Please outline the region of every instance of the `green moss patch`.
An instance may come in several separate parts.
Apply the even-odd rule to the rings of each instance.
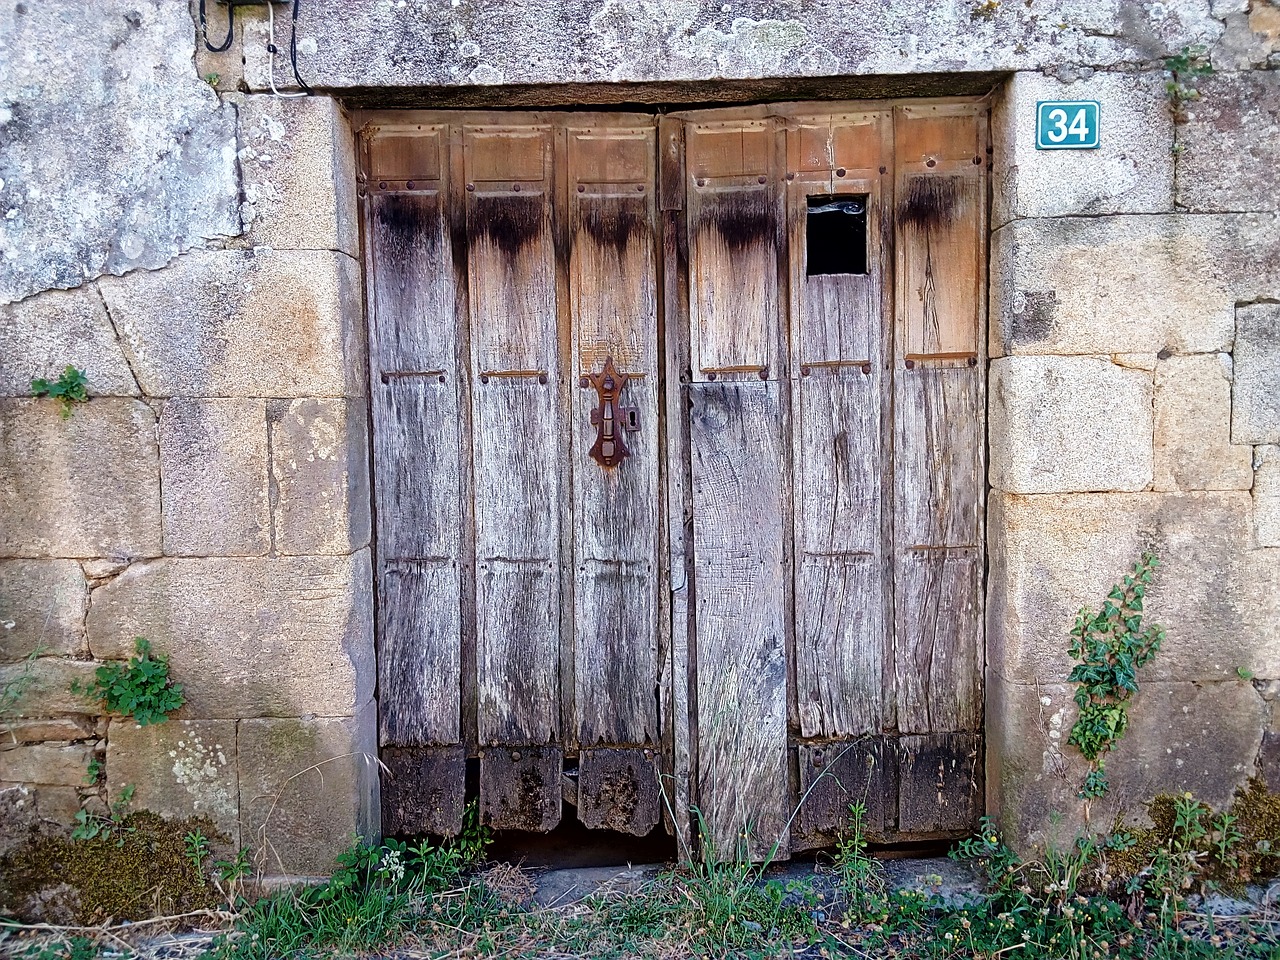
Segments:
[[[221,897],[186,854],[185,836],[196,829],[220,845],[230,846],[230,840],[217,832],[215,825],[205,817],[171,821],[146,810],[127,816],[116,829],[85,840],[73,840],[63,832],[37,832],[0,859],[0,910],[25,920],[58,923],[93,924],[177,914],[218,905]]]

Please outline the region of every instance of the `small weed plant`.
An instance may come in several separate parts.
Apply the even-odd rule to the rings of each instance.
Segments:
[[[1201,96],[1197,85],[1201,78],[1212,74],[1214,70],[1209,60],[1207,48],[1202,45],[1184,46],[1178,54],[1168,57],[1164,61],[1164,66],[1168,76],[1166,83],[1166,91],[1175,122],[1186,122],[1185,105],[1189,102],[1198,101]]]
[[[459,884],[465,870],[478,865],[490,840],[488,829],[479,825],[473,803],[466,813],[464,834],[457,840],[436,846],[426,843],[412,845],[394,840],[372,845],[358,843],[337,856],[335,872],[323,885],[286,890],[245,906],[232,932],[216,940],[212,957],[242,960],[273,960],[280,957],[327,955],[347,956],[398,943],[427,917],[443,915],[446,891]],[[240,865],[247,873],[249,862],[246,856],[242,865],[219,864],[224,881],[229,881]],[[480,895],[479,899],[488,904],[491,898]]]
[[[84,370],[68,365],[56,380],[36,378],[31,381],[32,392],[37,397],[48,397],[54,399],[58,405],[60,416],[65,420],[71,418],[74,404],[87,402],[89,399],[87,379]]]
[[[91,684],[72,683],[71,688],[73,693],[101,701],[109,713],[133,718],[139,726],[162,723],[186,702],[182,686],[170,679],[168,655],[154,655],[149,641],[142,637],[135,637],[135,656],[126,663],[107,663],[96,670],[94,680]]]
[[[92,840],[101,836],[113,837],[119,846],[123,846],[126,834],[133,832],[133,828],[128,825],[129,809],[136,789],[133,784],[125,784],[116,800],[112,801],[106,814],[93,813],[83,808],[76,812],[75,823],[71,836],[73,840],[83,841]]]
[[[1121,582],[1113,587],[1096,614],[1082,608],[1071,632],[1070,655],[1077,661],[1067,680],[1077,686],[1074,698],[1080,712],[1067,741],[1078,749],[1090,766],[1078,796],[1087,802],[1106,794],[1109,787],[1105,772],[1106,758],[1126,732],[1131,698],[1138,692],[1137,672],[1154,658],[1166,634],[1159,625],[1143,626],[1144,598],[1159,562],[1153,553],[1145,553]]]

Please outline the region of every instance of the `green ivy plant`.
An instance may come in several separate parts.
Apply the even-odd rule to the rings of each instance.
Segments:
[[[169,661],[167,655],[153,655],[149,641],[142,637],[135,637],[136,655],[126,663],[115,662],[105,664],[97,669],[94,680],[91,684],[72,683],[72,692],[102,701],[109,713],[131,717],[141,726],[162,723],[186,702],[183,687],[169,678]]]
[[[1159,562],[1153,552],[1145,552],[1122,582],[1114,586],[1096,614],[1083,609],[1077,615],[1069,651],[1076,663],[1067,680],[1077,685],[1074,699],[1080,711],[1067,742],[1078,748],[1090,766],[1078,797],[1087,801],[1106,795],[1109,786],[1105,774],[1105,760],[1127,729],[1130,700],[1138,690],[1137,671],[1153,659],[1166,635],[1160,625],[1143,626],[1143,601]]]
[[[58,379],[52,381],[42,378],[36,378],[31,381],[31,389],[36,397],[50,397],[58,402],[61,418],[66,420],[72,415],[74,403],[83,403],[89,400],[85,371],[69,364]]]

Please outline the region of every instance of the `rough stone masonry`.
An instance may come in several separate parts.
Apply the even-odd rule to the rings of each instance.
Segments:
[[[193,9],[175,0],[0,3],[0,685],[22,678],[22,696],[1,721],[0,782],[54,820],[101,799],[83,780],[91,756],[105,761],[108,795],[136,783],[135,803],[168,814],[208,813],[234,841],[269,851],[271,872],[321,873],[353,832],[378,832],[366,379],[353,142],[347,104],[663,102],[820,96],[862,79],[884,95],[988,84],[993,103],[994,185],[991,214],[987,650],[988,809],[1023,844],[1062,839],[1075,830],[1080,763],[1063,744],[1073,718],[1064,635],[1076,607],[1097,600],[1145,545],[1167,561],[1148,611],[1172,639],[1149,669],[1130,733],[1110,766],[1114,803],[1133,808],[1156,791],[1186,789],[1217,805],[1254,772],[1280,779],[1280,505],[1280,6],[1272,0],[889,2],[854,4],[608,0],[303,1],[298,25],[297,64],[316,96],[277,98],[271,86],[296,93],[280,14],[272,57],[264,8],[241,8],[228,53],[205,53]],[[153,728],[104,717],[68,689],[103,660],[126,657],[139,634],[167,653],[190,698],[176,720]],[[1099,100],[1106,129],[1098,151],[1036,151],[1034,105],[1043,99]],[[86,369],[93,398],[65,422],[29,385],[69,364]],[[1170,104],[1164,60],[1199,45],[1214,66],[1194,101]],[[225,8],[209,2],[211,37],[225,31]]]

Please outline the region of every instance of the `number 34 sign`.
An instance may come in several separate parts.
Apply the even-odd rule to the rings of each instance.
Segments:
[[[1099,103],[1095,101],[1039,101],[1038,106],[1036,149],[1091,149],[1099,147]]]

